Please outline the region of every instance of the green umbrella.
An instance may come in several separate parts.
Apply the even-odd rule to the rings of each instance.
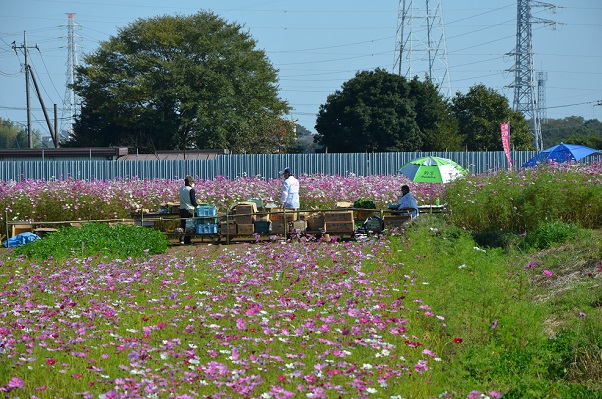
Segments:
[[[449,159],[431,156],[416,159],[409,162],[402,166],[399,171],[414,182],[441,183],[447,183],[459,177],[467,175],[467,171],[455,162]]]

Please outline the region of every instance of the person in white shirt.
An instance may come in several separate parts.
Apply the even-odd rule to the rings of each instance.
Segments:
[[[280,206],[281,208],[297,210],[300,206],[299,195],[299,182],[292,174],[291,169],[287,167],[282,173],[284,178],[284,181],[282,187],[282,192],[280,202]]]
[[[402,196],[398,200],[399,205],[398,208],[399,210],[403,210],[412,215],[412,219],[418,216],[419,208],[416,200],[410,192],[410,189],[408,185],[403,185],[401,188]]]

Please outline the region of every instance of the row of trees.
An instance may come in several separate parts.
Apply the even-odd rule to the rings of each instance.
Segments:
[[[518,150],[534,149],[531,129],[522,114],[511,110],[505,97],[483,85],[475,85],[465,94],[457,93],[453,99],[443,98],[431,81],[409,80],[381,69],[359,72],[328,98],[320,108],[315,127],[318,134],[313,136],[303,127],[297,126],[297,141],[294,124],[287,117],[291,107],[278,97],[277,72],[251,36],[240,25],[226,22],[212,13],[202,12],[189,16],[165,16],[138,20],[122,29],[92,53],[84,57],[84,65],[78,68],[73,88],[83,102],[71,137],[64,147],[119,146],[135,148],[142,152],[170,149],[200,149],[225,148],[234,153],[261,153],[300,152],[308,148],[317,151],[344,152],[385,151],[502,150],[499,123],[510,122],[512,147]]]
[[[442,96],[430,81],[420,81],[417,77],[408,82],[404,77],[379,69],[372,71],[358,72],[354,78],[343,84],[342,89],[329,96],[326,103],[320,107],[316,125],[316,142],[331,151],[340,152],[355,152],[367,149],[379,152],[396,151],[416,151],[501,150],[500,123],[509,121],[512,128],[511,145],[518,150],[533,149],[533,138],[523,115],[511,110],[505,97],[482,85],[473,86],[466,95],[458,93],[450,102]]]
[[[6,119],[0,118],[0,149],[17,148],[29,148],[29,142],[26,127],[13,121]],[[40,130],[32,129],[32,146],[36,148],[40,148],[42,143],[41,138]]]

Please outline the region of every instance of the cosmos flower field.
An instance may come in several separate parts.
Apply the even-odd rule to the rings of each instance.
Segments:
[[[441,370],[445,364],[440,343],[424,331],[446,330],[446,318],[411,292],[420,288],[422,281],[401,263],[384,260],[382,252],[396,251],[387,240],[327,244],[316,242],[256,245],[210,254],[207,246],[199,246],[188,256],[164,255],[135,260],[72,259],[60,264],[52,260],[36,263],[6,260],[0,265],[2,324],[0,328],[0,380],[8,398],[166,398],[292,398],[371,397],[402,398],[401,392],[413,392],[420,397],[428,397],[430,370]],[[462,337],[450,339],[449,345],[461,345]],[[481,397],[475,390],[469,397]],[[489,397],[501,397],[496,391]]]
[[[256,243],[239,247],[198,245],[189,251],[132,259],[114,259],[102,256],[56,260],[32,261],[3,252],[0,258],[0,392],[7,398],[213,398],[390,398],[500,398],[502,390],[496,380],[476,377],[451,383],[446,376],[457,368],[450,362],[456,349],[486,340],[499,328],[495,312],[503,312],[506,299],[466,307],[467,316],[477,321],[451,320],[422,270],[428,259],[445,259],[445,255],[425,246],[400,234],[383,238],[327,243],[313,239],[289,242]],[[159,203],[173,200],[179,180],[88,182],[63,180],[54,182],[29,181],[0,183],[0,210],[8,220],[79,220],[127,217],[132,203],[153,209]],[[338,201],[372,198],[380,207],[395,201],[400,186],[409,182],[402,176],[347,177],[302,176],[302,208],[331,207]],[[477,282],[469,289],[485,290],[485,278],[497,278],[499,299],[526,285],[506,269],[487,265],[499,261],[498,256],[468,244],[467,248],[451,246],[445,270],[442,264],[428,264],[446,275],[465,273]],[[271,200],[278,197],[280,180],[238,179],[234,181],[218,180],[197,182],[198,198],[222,208],[249,197]],[[422,204],[433,196],[443,196],[444,186],[410,185]],[[553,279],[553,273],[545,268],[543,277]]]

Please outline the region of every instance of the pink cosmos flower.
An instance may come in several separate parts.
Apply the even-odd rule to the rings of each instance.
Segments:
[[[552,272],[546,269],[546,270],[543,271],[543,274],[549,277],[550,277],[554,274]]]
[[[13,377],[10,381],[9,380],[8,387],[13,389],[18,388],[22,388],[24,387],[24,383],[23,380],[17,377]]]

